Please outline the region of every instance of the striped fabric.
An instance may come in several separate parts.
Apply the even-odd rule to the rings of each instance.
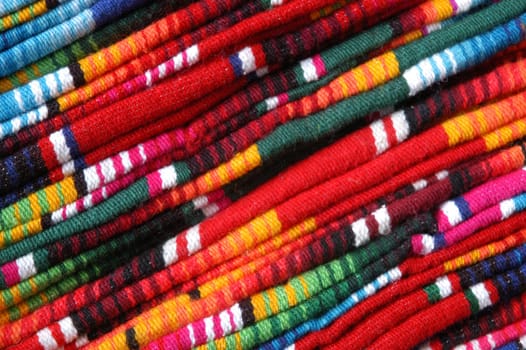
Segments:
[[[523,349],[526,345],[526,0],[122,0],[0,0],[0,349],[98,349],[276,349]]]

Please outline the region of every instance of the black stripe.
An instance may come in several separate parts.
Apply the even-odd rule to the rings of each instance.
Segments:
[[[250,300],[251,299],[245,299],[238,303],[241,310],[241,314],[243,322],[244,327],[255,323],[255,318],[253,312],[253,306]]]
[[[51,100],[46,102],[46,106],[48,110],[48,119],[53,117],[59,114],[60,110],[59,111],[59,106],[58,102],[54,99]]]
[[[201,298],[200,291],[197,289],[195,289],[189,292],[188,293],[189,297],[193,300],[196,300]]]
[[[125,331],[126,339],[126,343],[129,349],[134,350],[138,350],[139,348],[139,344],[136,338],[136,333],[134,329],[135,328],[129,328]]]
[[[68,68],[69,70],[71,75],[72,75],[75,87],[77,88],[86,84],[86,81],[80,66],[78,62],[74,62],[70,64],[69,63]]]
[[[73,180],[76,191],[77,189],[78,197],[82,197],[86,196],[88,194],[86,182],[84,178],[84,174],[82,172],[78,172],[73,175]]]
[[[399,18],[396,19],[390,22],[390,26],[394,37],[398,36],[404,33],[404,30],[402,24],[399,19]]]
[[[52,9],[58,6],[59,4],[58,0],[45,0],[45,3],[48,10],[51,9]]]

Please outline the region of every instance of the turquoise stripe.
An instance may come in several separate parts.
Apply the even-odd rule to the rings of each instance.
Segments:
[[[61,23],[65,21],[94,4],[97,0],[73,0],[52,10],[33,20],[16,27],[15,27],[0,35],[0,50],[4,50],[30,37]]]
[[[4,16],[10,14],[10,13],[27,6],[36,1],[34,0],[4,0],[0,1],[0,16]]]

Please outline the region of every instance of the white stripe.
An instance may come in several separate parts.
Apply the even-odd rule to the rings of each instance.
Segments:
[[[92,200],[93,198],[92,194],[89,194],[83,198],[83,205],[85,208],[89,208],[92,207],[93,204]]]
[[[159,79],[163,79],[166,75],[166,65],[167,64],[163,63],[158,66],[159,75]]]
[[[183,66],[183,53],[178,53],[177,55],[172,58],[173,63],[174,67],[175,72],[176,71],[180,70]]]
[[[424,179],[422,179],[417,181],[412,184],[415,191],[419,191],[427,187],[427,181]]]
[[[28,125],[33,125],[39,120],[38,116],[41,115],[40,112],[41,109],[44,113],[45,111],[45,116],[40,117],[43,119],[46,119],[47,117],[47,108],[45,105],[36,110],[37,111],[34,110],[30,111],[27,115]]]
[[[433,23],[426,26],[425,25],[425,30],[426,30],[428,34],[435,31],[442,29],[442,23],[438,22],[437,23]]]
[[[402,271],[398,268],[400,267],[396,267],[388,271],[388,273],[391,279],[391,281],[396,281],[401,279],[402,277]]]
[[[364,299],[362,294],[364,293],[368,296],[374,295],[378,290],[384,287],[389,283],[389,279],[385,276],[389,275],[389,276],[393,275],[395,276],[396,279],[392,279],[393,282],[400,279],[396,277],[400,272],[399,268],[395,268],[383,274],[371,282],[366,285],[360,290],[352,294],[351,294],[350,298],[356,303],[357,303]]]
[[[108,158],[99,163],[100,164],[101,172],[104,178],[104,183],[112,182],[115,178],[116,172],[114,167],[112,158]]]
[[[456,14],[459,14],[468,11],[472,6],[472,0],[456,0],[455,2],[457,6],[457,10]]]
[[[62,211],[60,209],[55,211],[51,214],[51,221],[55,224],[63,221],[62,215]]]
[[[13,90],[13,94],[16,101],[20,110],[22,111],[26,111],[22,98],[22,97],[19,90],[18,89],[14,89],[16,90]]]
[[[165,167],[158,170],[161,179],[162,185],[162,189],[164,190],[172,188],[176,186],[177,184],[177,175],[175,171],[175,168],[171,165]]]
[[[187,61],[188,65],[193,65],[199,61],[199,48],[197,44],[196,44],[186,49]]]
[[[499,204],[501,213],[502,215],[501,220],[504,220],[511,216],[516,210],[515,205],[515,203],[513,199],[510,199],[503,201]]]
[[[429,341],[426,342],[419,347],[419,350],[430,350],[432,349],[430,345]]]
[[[52,350],[57,349],[58,345],[51,332],[48,328],[45,328],[37,332],[37,336],[40,344],[45,350]]]
[[[435,174],[435,176],[437,179],[438,180],[442,180],[448,177],[448,173],[449,174],[447,170],[443,170],[438,172]]]
[[[247,47],[238,52],[238,58],[242,61],[242,66],[243,74],[245,75],[252,72],[256,70],[257,66],[256,65],[255,58],[252,51],[251,47]]]
[[[207,341],[210,341],[215,339],[214,325],[213,320],[213,316],[209,316],[204,319],[205,331],[207,337]]]
[[[201,209],[207,205],[208,205],[208,197],[204,195],[196,197],[193,201],[192,201],[195,208],[197,209]]]
[[[193,348],[196,344],[196,341],[193,328],[192,325],[188,325],[187,327],[188,331],[188,335],[191,343],[191,345]]]
[[[434,72],[434,70],[432,66],[431,61],[428,57],[419,63],[421,71],[421,73],[424,77],[425,81],[425,86],[429,86],[434,82],[436,78]]]
[[[355,246],[357,247],[362,245],[368,242],[369,240],[369,230],[366,224],[366,220],[363,218],[356,221],[351,224],[351,228],[355,235]]]
[[[493,347],[491,348],[496,348],[496,343],[492,335],[493,334],[489,334],[487,337],[487,338],[488,343]]]
[[[84,180],[86,184],[88,193],[89,192],[91,192],[96,189],[100,186],[100,179],[97,172],[96,167],[97,166],[92,166],[84,170]]]
[[[389,148],[389,144],[386,130],[384,124],[382,120],[377,120],[370,125],[370,129],[371,129],[375,144],[376,150],[376,156],[382,153]]]
[[[83,346],[87,344],[88,344],[89,341],[86,335],[82,335],[82,336],[78,338],[75,342],[75,347],[78,349]]]
[[[307,59],[300,61],[300,65],[302,70],[303,70],[303,76],[306,81],[306,82],[310,82],[318,80],[318,76],[316,70],[316,68],[312,59],[313,58],[307,58]]]
[[[279,100],[277,96],[272,96],[274,97],[267,98],[265,101],[267,109],[267,111],[269,111],[275,109],[279,104]]]
[[[29,86],[32,92],[35,103],[39,105],[40,105],[46,102],[43,96],[43,92],[39,83],[37,80],[34,80],[29,83]]]
[[[153,86],[152,85],[152,78],[150,70],[149,70],[145,72],[146,81],[146,85],[149,87]]]
[[[16,260],[16,264],[18,268],[18,273],[20,277],[21,280],[25,280],[31,276],[35,275],[37,272],[36,266],[35,266],[33,253],[30,253]]]
[[[121,159],[121,163],[125,171],[124,172],[125,174],[129,172],[133,167],[133,165],[130,159],[130,156],[128,151],[124,151],[120,153],[119,154]]]
[[[190,255],[201,249],[200,235],[199,230],[199,225],[196,225],[191,228],[187,230],[186,236],[187,242],[187,249]]]
[[[75,173],[75,165],[74,161],[68,161],[62,165],[61,170],[63,174],[65,177],[71,175]]]
[[[269,73],[269,69],[268,66],[265,66],[261,68],[256,70],[256,76],[260,78],[268,74]]]
[[[36,116],[35,114],[35,110],[34,110],[30,112],[29,111],[28,118],[30,125],[32,125],[39,121],[41,121],[47,119],[49,111],[47,105],[41,105],[36,111]]]
[[[413,66],[408,69],[402,75],[406,82],[409,88],[409,95],[412,96],[416,95],[417,93],[423,89],[424,85],[424,83],[421,78],[418,66]]]
[[[425,234],[424,234],[420,237],[422,237],[422,242],[423,249],[420,253],[425,255],[428,254],[433,251],[435,247],[434,244],[434,240],[432,236]]]
[[[176,239],[175,238],[171,238],[164,243],[162,247],[162,251],[163,259],[165,266],[168,266],[172,264],[178,260]]]
[[[405,113],[403,110],[392,113],[391,117],[392,124],[395,131],[396,138],[398,143],[400,143],[407,139],[410,133],[410,128],[406,118]]]
[[[20,118],[16,117],[17,118],[12,119],[11,123],[12,125],[12,132],[14,133],[18,132],[21,128],[22,127],[22,123]]]
[[[454,201],[448,201],[446,202],[440,206],[440,210],[447,218],[451,226],[455,226],[461,222],[462,222],[462,216],[457,206]]]
[[[390,233],[391,231],[391,225],[390,216],[386,206],[385,205],[373,212],[373,215],[378,224],[378,230],[381,235],[386,235]]]
[[[141,164],[144,164],[146,162],[147,158],[144,148],[144,145],[142,144],[138,144],[139,154],[141,158]]]
[[[389,281],[388,275],[384,273],[385,274],[380,275],[377,279],[378,282],[380,286],[385,286]]]
[[[242,328],[243,326],[242,314],[239,304],[235,304],[231,309],[231,310],[233,317],[233,322],[235,326],[234,332]]]
[[[68,67],[64,67],[64,68],[58,70],[57,72],[58,78],[61,84],[62,89],[61,87],[62,92],[70,91],[71,90],[75,88],[74,83],[73,77]]]
[[[452,286],[450,280],[446,277],[445,276],[437,279],[435,283],[439,290],[440,296],[443,299],[451,295],[453,291]]]
[[[77,338],[78,334],[77,330],[74,325],[71,318],[67,317],[59,321],[59,325],[62,333],[64,336],[66,343],[70,343]]]
[[[352,299],[354,304],[356,304],[360,302],[360,299],[357,293],[353,293],[350,298]]]
[[[63,133],[63,129],[53,133],[49,137],[50,141],[53,145],[53,148],[56,155],[57,159],[60,164],[63,164],[70,160],[71,160],[71,156],[69,147],[67,146],[65,137]]]
[[[220,335],[223,336],[230,334],[230,333],[232,329],[230,319],[229,311],[225,310],[219,314],[220,322],[222,331],[223,329],[223,334]]]
[[[448,57],[451,62],[452,66],[453,74],[456,74],[457,72],[458,66],[454,55],[450,49],[448,49],[444,50],[444,52]]]
[[[432,56],[432,58],[435,63],[437,67],[440,72],[440,79],[442,80],[446,78],[447,76],[447,70],[444,64],[443,60],[441,56],[437,54],[436,54]]]
[[[77,214],[77,207],[75,202],[72,203],[67,205],[66,204],[65,211],[66,217],[69,218]]]
[[[205,216],[207,218],[212,216],[217,213],[220,209],[218,205],[214,203],[212,203],[203,208],[202,211]]]
[[[50,95],[53,97],[55,97],[59,95],[58,86],[58,84],[54,74],[46,74],[44,78],[46,86],[48,87],[50,91]]]
[[[367,296],[369,296],[373,295],[376,291],[376,289],[372,282],[363,287],[363,291],[365,292]]]
[[[478,340],[477,339],[473,339],[475,340],[470,341],[473,350],[481,350],[480,344]]]
[[[484,283],[480,283],[470,287],[471,292],[474,294],[477,299],[479,305],[479,309],[481,310],[486,308],[487,307],[492,305],[492,303],[488,292],[485,287]]]

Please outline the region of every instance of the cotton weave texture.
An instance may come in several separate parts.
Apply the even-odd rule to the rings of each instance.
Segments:
[[[526,349],[526,0],[0,0],[0,349],[25,350],[84,349],[119,350],[231,349],[298,350],[331,349],[512,350]]]

